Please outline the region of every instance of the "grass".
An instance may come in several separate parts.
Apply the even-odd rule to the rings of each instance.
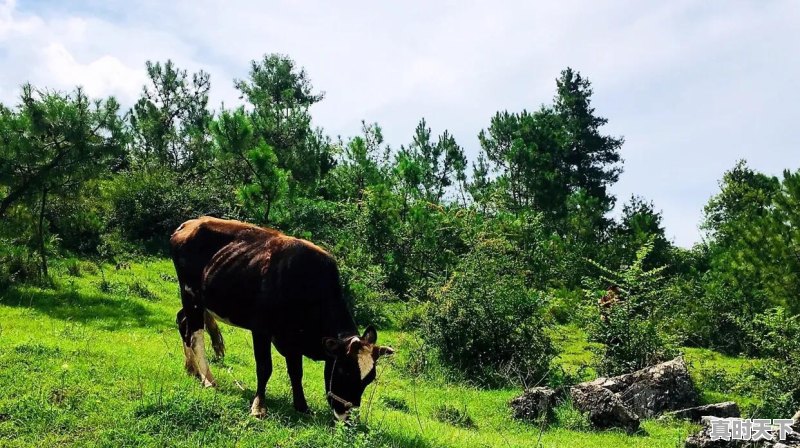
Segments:
[[[559,420],[566,422],[541,431],[539,427],[513,420],[507,404],[520,390],[481,390],[436,378],[410,375],[402,365],[420,347],[414,335],[393,331],[380,331],[380,341],[393,345],[399,352],[395,359],[381,360],[378,381],[368,388],[360,415],[361,424],[354,428],[334,424],[323,397],[322,364],[305,360],[304,385],[313,416],[300,415],[292,409],[290,388],[283,358],[273,351],[274,371],[267,390],[268,417],[259,421],[248,414],[256,380],[249,332],[223,325],[227,356],[211,363],[219,385],[216,389],[205,389],[183,372],[183,355],[174,321],[179,301],[172,263],[159,259],[100,269],[90,263],[74,260],[54,263],[55,288],[23,286],[0,292],[0,446],[251,446],[310,447],[326,446],[467,447],[531,447],[676,447],[697,427],[680,422],[643,421],[644,433],[632,436],[616,431],[596,432],[586,430],[579,417],[567,409]],[[591,360],[584,334],[578,328],[562,327],[553,334],[562,353],[556,362],[566,370],[576,373]],[[741,362],[693,349],[686,355],[699,363],[734,368]]]

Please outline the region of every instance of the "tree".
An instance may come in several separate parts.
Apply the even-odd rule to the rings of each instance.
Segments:
[[[705,230],[709,246],[713,280],[721,285],[734,291],[741,296],[741,305],[748,309],[739,311],[745,315],[754,313],[762,309],[774,298],[766,293],[766,282],[772,274],[762,269],[766,266],[775,264],[760,261],[773,259],[771,237],[775,229],[770,223],[773,218],[774,201],[781,188],[778,178],[759,173],[748,167],[745,161],[739,161],[734,168],[725,173],[720,184],[720,192],[710,199],[704,210],[704,220],[701,227]]]
[[[254,127],[243,108],[232,111],[223,110],[219,117],[212,124],[215,147],[222,162],[220,168],[222,176],[238,186],[238,193],[245,209],[262,224],[269,224],[272,210],[276,202],[285,195],[288,188],[288,172],[278,166],[278,159],[271,146],[254,134]]]
[[[569,67],[562,71],[557,83],[557,93],[554,103],[554,112],[561,118],[565,133],[565,164],[568,169],[568,181],[571,191],[582,189],[590,196],[598,199],[608,211],[614,206],[614,199],[606,189],[617,181],[623,169],[619,164],[622,160],[619,151],[624,142],[623,138],[600,134],[600,128],[608,123],[608,119],[596,115],[591,103],[593,92],[590,81]]]
[[[209,75],[202,71],[193,74],[190,80],[187,71],[178,68],[169,60],[165,63],[147,61],[146,65],[149,82],[143,89],[141,97],[134,106],[129,115],[134,142],[134,157],[141,159],[142,163],[168,167],[173,171],[184,173],[196,169],[204,172],[210,156],[210,147],[209,124],[213,116],[207,108],[210,85]]]
[[[516,114],[506,112],[498,113],[492,118],[490,127],[479,134],[479,139],[486,158],[499,173],[495,181],[506,193],[506,207],[514,211],[530,208],[543,213],[548,219],[555,220],[563,218],[566,213],[566,199],[569,193],[569,187],[563,153],[563,131],[560,117],[549,108],[544,107],[533,113],[526,111]]]
[[[382,130],[377,123],[369,124],[362,122],[362,135],[354,137],[344,144],[335,168],[328,177],[328,183],[334,199],[342,199],[356,202],[360,208],[363,201],[367,188],[379,185],[388,186],[390,148],[384,142]]]
[[[562,234],[567,234],[572,227],[563,225],[571,207],[578,203],[591,204],[597,215],[590,218],[590,222],[600,227],[595,233],[602,231],[609,221],[600,218],[613,207],[614,199],[606,188],[616,182],[621,172],[619,151],[624,139],[601,134],[600,128],[607,123],[607,119],[597,116],[591,104],[592,91],[590,82],[568,67],[557,81],[557,91],[553,106],[542,106],[538,111],[517,113],[501,112],[494,116],[488,129],[480,132],[479,137],[486,158],[499,173],[494,183],[506,192],[507,209],[516,210],[531,208],[542,213],[550,224]]]
[[[460,184],[463,193],[463,184],[466,180],[465,172],[467,164],[466,157],[462,149],[456,142],[453,136],[446,129],[434,142],[431,137],[431,131],[423,117],[416,128],[412,143],[407,147],[402,147],[396,157],[397,174],[406,188],[415,198],[436,204],[440,203],[447,189],[456,183]]]
[[[4,217],[12,206],[23,203],[38,211],[36,227],[42,275],[47,276],[47,264],[45,244],[45,219],[49,196],[65,195],[75,191],[87,180],[98,176],[114,164],[119,162],[126,139],[119,114],[119,106],[114,98],[91,101],[79,87],[69,94],[46,90],[38,90],[27,84],[23,86],[20,105],[16,111],[0,106],[0,183],[4,195],[0,203],[0,217]]]
[[[615,253],[614,260],[620,266],[630,264],[635,258],[637,251],[651,240],[653,247],[644,263],[647,269],[670,264],[670,243],[666,237],[662,222],[661,213],[656,211],[652,201],[648,201],[640,196],[632,195],[629,201],[623,205],[622,214],[619,224],[612,231],[611,247],[609,251]]]
[[[323,99],[324,94],[315,92],[308,76],[303,68],[297,68],[295,62],[287,56],[276,54],[264,55],[261,61],[252,61],[248,80],[236,80],[235,85],[242,95],[253,107],[251,115],[254,134],[257,138],[262,139],[275,151],[280,168],[289,171],[294,182],[307,189],[317,186],[322,177],[332,168],[333,157],[330,145],[311,129],[310,107]]]

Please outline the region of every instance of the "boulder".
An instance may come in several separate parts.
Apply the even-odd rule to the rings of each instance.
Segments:
[[[590,423],[597,429],[622,428],[631,433],[639,429],[639,417],[626,406],[620,399],[619,395],[603,387],[593,384],[583,384],[571,388],[570,393],[574,407],[580,411],[587,414]]]
[[[555,390],[547,387],[534,387],[528,389],[520,396],[513,399],[510,403],[515,418],[532,422],[538,421],[542,416],[547,419],[551,419],[553,410],[556,404],[557,398],[557,394]]]
[[[678,419],[685,419],[696,423],[700,423],[702,416],[710,416],[722,418],[740,417],[741,413],[738,406],[735,402],[729,401],[725,402],[705,405],[682,409],[677,411],[670,412],[665,415]]]
[[[601,377],[589,382],[581,383],[584,385],[588,384],[589,385],[599,386],[607,389],[615,393],[619,393],[630,387],[634,379],[634,373],[607,378],[605,377]]]
[[[682,356],[672,360],[628,374],[607,378],[599,378],[590,382],[582,383],[578,386],[590,385],[602,387],[614,393],[619,394],[620,398],[634,413],[643,418],[652,418],[666,411],[671,411],[693,407],[698,405],[698,396]]]

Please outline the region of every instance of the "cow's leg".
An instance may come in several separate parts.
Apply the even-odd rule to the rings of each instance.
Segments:
[[[198,376],[205,387],[215,387],[215,381],[209,367],[205,352],[204,327],[204,310],[195,289],[190,286],[191,282],[180,281],[183,309],[178,314],[179,328],[184,345],[185,362],[187,371]]]
[[[189,327],[189,323],[185,311],[182,309],[178,311],[176,318],[176,322],[178,326],[178,330],[183,342],[183,346],[185,358],[184,366],[188,374],[199,377],[193,353],[191,349],[191,330]]]
[[[198,374],[204,387],[214,387],[216,383],[209,366],[205,351],[205,343],[204,330],[201,324],[200,328],[192,332],[190,341],[192,354],[193,354]]]
[[[253,331],[253,344],[256,367],[257,382],[256,395],[251,407],[251,415],[258,417],[264,417],[266,414],[265,395],[266,386],[272,372],[271,343],[271,336],[265,332],[259,332]]]
[[[215,319],[208,311],[205,311],[204,316],[205,324],[205,328],[208,332],[211,339],[212,346],[217,357],[222,359],[224,356],[224,341],[222,335]]]
[[[309,413],[309,409],[305,398],[302,383],[303,370],[301,354],[292,354],[285,357],[286,361],[287,369],[291,384],[293,397],[293,403],[296,410],[303,413]]]

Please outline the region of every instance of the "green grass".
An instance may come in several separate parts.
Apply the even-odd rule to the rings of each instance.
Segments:
[[[392,331],[379,331],[381,342],[393,345],[400,353],[393,359],[381,360],[378,381],[366,390],[360,426],[353,429],[334,424],[323,397],[322,364],[305,360],[304,385],[313,416],[298,415],[292,408],[290,389],[283,358],[274,352],[274,372],[267,389],[269,416],[261,421],[248,416],[255,380],[249,332],[222,324],[228,354],[224,359],[211,362],[219,387],[206,390],[183,372],[183,353],[173,319],[180,303],[173,268],[168,259],[134,263],[119,270],[107,265],[102,271],[90,263],[72,260],[54,263],[55,288],[26,286],[9,289],[0,294],[0,446],[267,446],[271,447],[364,446],[463,447],[468,446],[671,447],[678,446],[695,427],[684,423],[645,421],[643,434],[630,436],[618,431],[596,432],[581,429],[579,423],[549,428],[540,433],[540,428],[513,420],[507,404],[520,390],[481,390],[432,376],[412,377],[403,366],[409,355],[419,350],[419,343],[413,335]],[[552,333],[562,353],[556,362],[573,373],[591,361],[584,333],[575,327],[562,327]],[[736,367],[737,361],[692,351],[686,355],[703,363]]]

